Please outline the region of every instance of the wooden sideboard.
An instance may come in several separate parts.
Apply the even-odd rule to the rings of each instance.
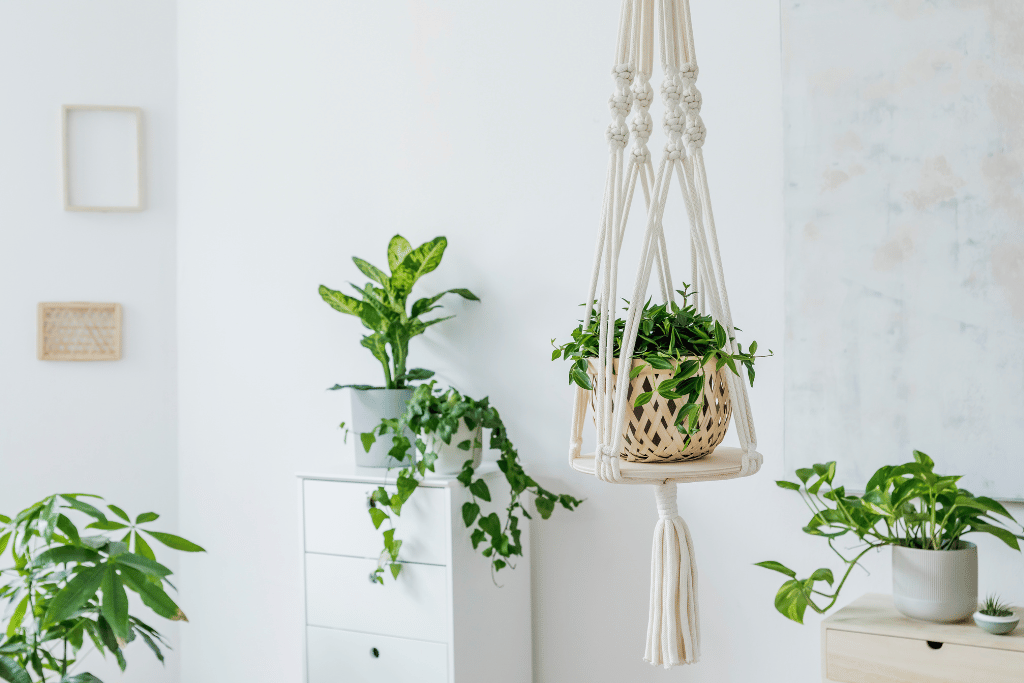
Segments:
[[[896,611],[889,595],[867,594],[827,618],[822,622],[822,678],[827,683],[1024,683],[1024,626],[1019,626],[1010,634],[999,636],[990,634],[977,627],[972,620],[953,624],[936,624],[909,619]]]

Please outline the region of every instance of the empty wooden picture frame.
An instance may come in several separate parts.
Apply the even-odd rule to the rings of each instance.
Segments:
[[[142,110],[137,107],[94,105],[63,105],[61,113],[62,165],[62,193],[64,210],[82,212],[137,212],[145,209],[144,172],[144,142]]]
[[[76,361],[119,360],[121,356],[122,324],[122,309],[119,303],[56,302],[47,302],[38,304],[38,334],[37,338],[38,356],[39,360]]]

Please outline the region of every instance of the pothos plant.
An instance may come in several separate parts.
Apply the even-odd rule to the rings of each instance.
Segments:
[[[832,569],[819,567],[807,579],[798,579],[795,571],[776,561],[765,561],[756,565],[787,575],[788,579],[779,589],[775,601],[776,609],[789,619],[802,624],[807,606],[822,614],[834,605],[843,586],[854,568],[869,551],[889,545],[936,551],[956,550],[963,535],[974,533],[990,534],[1014,549],[1020,551],[1018,540],[1024,537],[1005,527],[1017,523],[1003,505],[988,497],[974,495],[956,484],[962,477],[935,474],[933,459],[919,451],[914,451],[914,461],[899,466],[883,466],[871,476],[862,497],[847,493],[845,486],[833,486],[836,469],[835,461],[795,470],[800,483],[778,480],[778,487],[796,492],[813,514],[803,532],[824,539],[846,567],[841,579],[836,586]],[[854,541],[852,548],[843,551],[835,545],[843,536]],[[819,581],[833,588],[830,593],[816,587]]]
[[[378,435],[393,434],[393,446],[388,454],[400,463],[396,481],[396,493],[391,494],[381,485],[371,495],[370,519],[378,530],[387,520],[388,528],[383,532],[384,550],[374,577],[382,585],[385,566],[396,580],[401,570],[398,560],[402,541],[396,538],[393,523],[428,472],[432,472],[437,455],[431,449],[427,440],[434,436],[449,446],[462,421],[472,433],[479,428],[490,430],[489,447],[499,452],[497,464],[510,490],[510,501],[504,511],[483,512],[483,504],[492,502],[490,489],[484,479],[476,476],[470,451],[482,444],[466,438],[455,446],[467,453],[467,459],[456,479],[470,491],[472,500],[464,503],[461,510],[463,522],[471,532],[471,542],[491,563],[492,573],[497,573],[523,554],[519,515],[532,519],[523,505],[523,497],[530,493],[541,519],[548,519],[558,505],[572,512],[582,501],[566,494],[556,494],[542,487],[526,473],[499,413],[486,398],[475,400],[451,388],[444,390],[432,381],[417,387],[403,415],[397,419],[384,419],[374,432],[362,435],[366,449]]]
[[[384,389],[404,389],[410,381],[429,379],[434,372],[420,368],[407,369],[410,339],[423,333],[431,326],[449,319],[453,316],[421,320],[422,316],[440,307],[437,302],[447,294],[456,294],[468,300],[479,301],[477,296],[465,288],[450,289],[435,295],[416,300],[409,308],[408,300],[414,286],[422,276],[435,270],[440,264],[447,245],[446,237],[440,236],[415,248],[402,235],[395,235],[388,244],[387,257],[390,274],[360,258],[353,257],[354,264],[370,281],[362,287],[349,283],[361,298],[355,298],[321,285],[319,292],[324,301],[339,312],[357,317],[371,333],[362,337],[361,343],[382,365],[385,380]],[[330,388],[335,390],[350,387],[357,389],[374,389],[369,385],[338,385]]]
[[[672,302],[655,305],[649,300],[643,305],[633,355],[634,360],[644,361],[630,370],[630,380],[635,379],[648,365],[657,370],[675,370],[672,378],[660,381],[651,391],[638,393],[632,403],[637,408],[650,402],[656,393],[664,399],[684,402],[675,419],[675,425],[688,439],[699,430],[699,418],[703,407],[706,366],[712,360],[717,370],[727,367],[739,377],[739,366],[744,366],[751,387],[754,383],[757,342],[753,340],[745,353],[742,344],[736,344],[737,353],[729,353],[726,348],[728,341],[734,341],[721,324],[710,316],[700,314],[691,302],[696,293],[689,290],[689,285],[683,283],[683,289],[676,292],[682,297],[682,305]],[[587,371],[588,359],[599,357],[599,318],[595,315],[585,330],[582,322],[571,334],[573,340],[559,346],[553,338],[552,360],[570,360],[569,382],[588,390],[594,389]],[[613,350],[614,357],[620,357],[626,321],[620,317],[615,323]]]
[[[201,547],[179,536],[150,529],[147,525],[160,517],[155,512],[144,512],[133,519],[117,505],[106,505],[112,517],[89,502],[103,499],[85,494],[56,494],[41,500],[12,517],[0,515],[0,604],[7,603],[0,629],[0,680],[12,683],[54,682],[65,683],[102,683],[95,675],[80,670],[81,651],[89,644],[102,654],[112,653],[122,671],[127,667],[123,649],[136,638],[145,643],[162,663],[167,643],[158,631],[131,612],[126,589],[139,595],[143,604],[159,616],[173,621],[187,621],[184,613],[166,591],[172,571],[158,562],[148,538],[177,551],[204,552]]]

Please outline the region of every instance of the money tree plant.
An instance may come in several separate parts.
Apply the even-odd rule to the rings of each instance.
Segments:
[[[415,248],[402,235],[394,235],[388,246],[387,255],[390,274],[360,258],[353,257],[354,264],[371,281],[361,287],[350,283],[359,299],[321,285],[318,292],[324,301],[339,312],[357,317],[371,333],[363,336],[361,343],[382,365],[385,380],[384,389],[404,389],[408,382],[430,378],[434,372],[420,368],[407,369],[410,339],[423,333],[431,326],[455,316],[446,316],[422,321],[422,316],[440,307],[437,302],[447,294],[456,294],[468,300],[479,301],[477,296],[465,288],[450,289],[432,296],[418,299],[409,307],[409,297],[415,284],[422,276],[435,270],[440,264],[448,241],[442,235]],[[335,385],[332,389],[351,387],[357,389],[373,389],[368,385]]]
[[[113,654],[122,672],[126,668],[125,647],[136,639],[145,643],[162,663],[167,644],[160,632],[130,611],[127,590],[138,594],[142,603],[158,616],[173,621],[187,621],[186,616],[166,591],[172,571],[157,561],[150,541],[184,552],[204,552],[203,548],[179,536],[150,529],[147,525],[159,518],[155,512],[144,512],[133,519],[117,505],[107,505],[108,514],[92,504],[102,498],[85,494],[55,494],[36,503],[12,517],[0,514],[0,643],[0,680],[12,683],[103,683],[94,675],[81,669],[81,651],[90,645],[102,654]]]

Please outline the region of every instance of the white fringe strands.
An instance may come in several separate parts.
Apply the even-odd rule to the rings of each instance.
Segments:
[[[667,669],[675,665],[696,663],[700,656],[699,611],[697,597],[697,570],[690,533],[684,520],[679,516],[676,502],[677,486],[674,482],[655,487],[659,519],[654,532],[652,555],[649,620],[645,661],[655,665],[661,664]]]
[[[597,439],[592,472],[607,483],[645,483],[655,485],[660,519],[653,538],[651,596],[646,662],[667,667],[698,662],[700,641],[696,566],[687,526],[677,513],[676,485],[659,464],[648,465],[652,469],[627,481],[621,467],[629,375],[616,376],[613,369],[615,321],[621,295],[629,299],[618,367],[631,367],[641,314],[653,275],[663,301],[674,302],[675,288],[670,270],[663,220],[666,200],[675,183],[681,193],[690,228],[684,239],[690,250],[690,282],[697,293],[694,302],[700,314],[713,316],[727,331],[726,353],[737,353],[735,333],[718,242],[703,155],[707,129],[700,115],[703,99],[695,84],[699,76],[688,0],[623,0],[618,41],[611,72],[614,88],[609,103],[611,122],[606,133],[610,153],[599,231],[583,326],[597,316],[599,333],[597,372],[593,393]],[[725,373],[742,455],[739,469],[728,477],[754,475],[762,465],[745,381],[731,372]],[[619,256],[638,180],[646,207],[646,226],[633,291],[623,294],[618,293]],[[663,76],[659,92],[664,109],[662,121],[667,140],[659,157],[649,146],[655,126],[650,110],[658,92],[651,84],[655,50],[659,52]],[[581,457],[582,433],[591,392],[578,388],[575,399],[569,453],[570,465]],[[698,481],[700,476],[681,477],[684,481]]]

